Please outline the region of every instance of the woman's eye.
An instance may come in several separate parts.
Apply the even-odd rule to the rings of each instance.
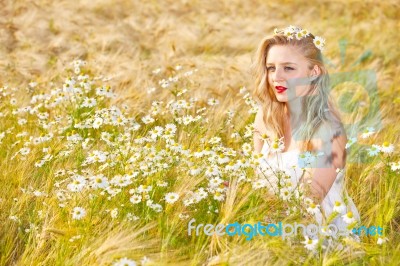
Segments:
[[[274,71],[275,69],[276,68],[271,66],[266,68],[268,69],[266,70],[270,71]],[[290,67],[284,67],[285,70],[294,70],[294,68]]]

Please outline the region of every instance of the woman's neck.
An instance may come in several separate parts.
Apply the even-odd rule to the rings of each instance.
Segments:
[[[302,121],[302,115],[305,111],[302,104],[301,99],[300,97],[288,102],[287,107],[287,113],[289,120],[290,126],[292,133],[299,128],[304,121]]]

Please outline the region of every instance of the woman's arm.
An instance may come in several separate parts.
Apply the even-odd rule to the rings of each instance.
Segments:
[[[311,197],[317,200],[321,203],[329,191],[338,174],[336,170],[345,168],[346,154],[345,146],[347,141],[346,135],[340,130],[335,132],[335,134],[331,134],[332,130],[328,127],[323,125],[318,129],[318,138],[312,140],[317,152],[323,152],[323,154],[316,158],[315,162],[312,163],[312,168],[309,168],[304,177],[307,181],[311,179],[310,190]]]

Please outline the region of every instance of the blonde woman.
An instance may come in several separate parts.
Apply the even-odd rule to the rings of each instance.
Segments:
[[[304,198],[309,206],[308,210],[314,213],[319,224],[333,213],[336,213],[335,218],[331,223],[335,224],[339,230],[345,230],[348,225],[359,221],[359,214],[352,200],[348,195],[344,186],[346,155],[345,145],[347,141],[346,134],[338,113],[329,96],[329,78],[328,73],[323,63],[321,54],[324,44],[324,39],[316,37],[306,30],[298,27],[290,26],[282,30],[276,30],[272,36],[264,38],[259,45],[252,68],[255,76],[255,87],[253,95],[259,105],[259,110],[255,117],[254,128],[254,149],[256,153],[262,153],[263,157],[262,163],[257,172],[260,177],[267,179],[269,188],[274,192],[279,187],[285,190],[286,196],[291,192],[280,181],[273,177],[274,172],[267,168],[284,170],[290,180],[285,183],[294,188],[302,184],[309,187]]]

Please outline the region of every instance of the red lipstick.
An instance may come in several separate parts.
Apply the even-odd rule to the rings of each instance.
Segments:
[[[275,86],[275,90],[276,89],[278,93],[283,93],[286,89],[287,91],[287,88],[282,86]]]

